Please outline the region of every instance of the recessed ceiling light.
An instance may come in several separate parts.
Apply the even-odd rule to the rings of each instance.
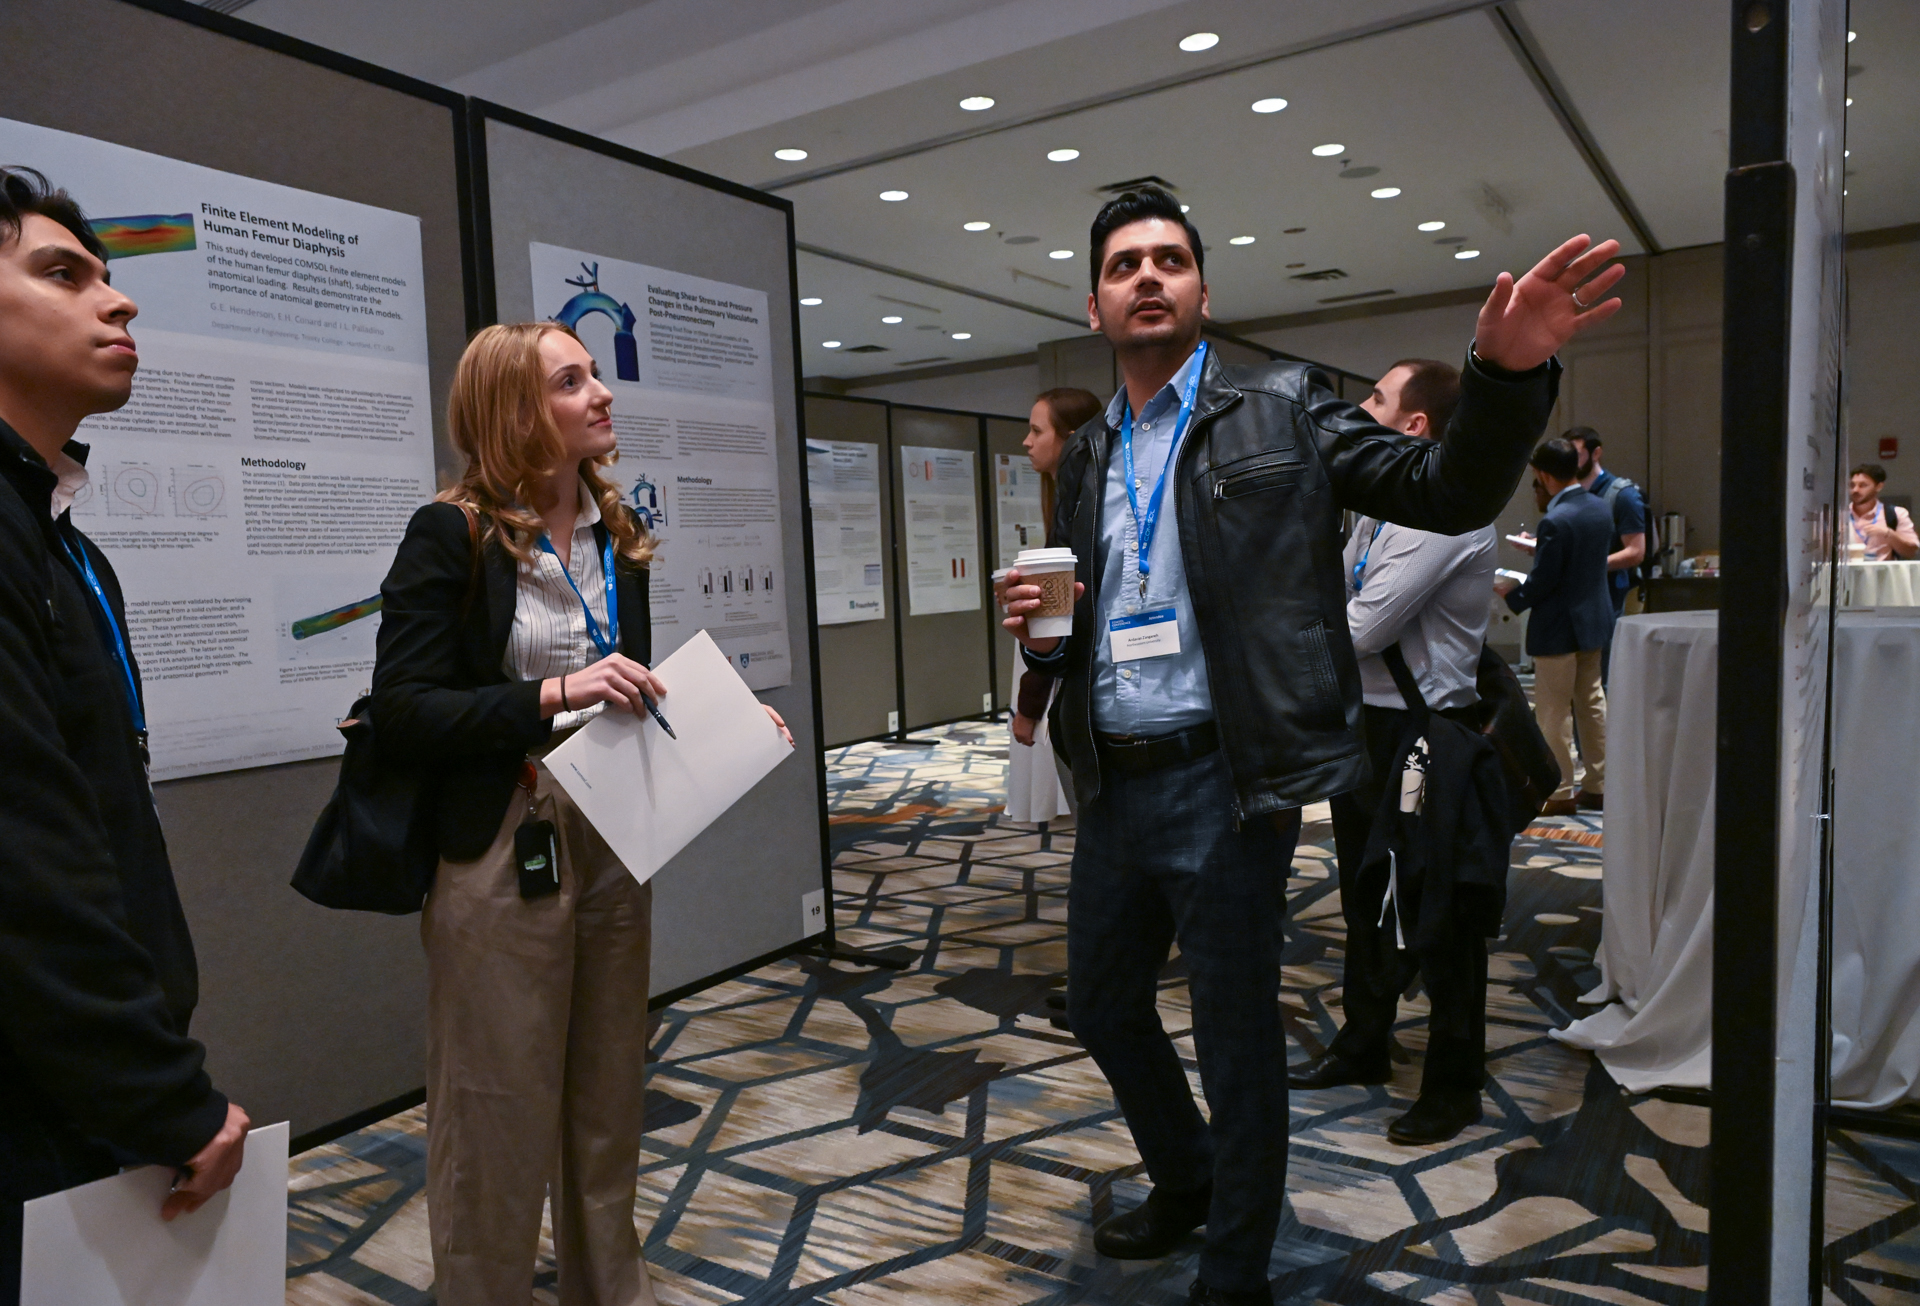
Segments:
[[[1850,107],[1854,102],[1852,97],[1846,97],[1845,102],[1845,106]]]
[[[1850,150],[1843,150],[1843,157],[1850,157]]]
[[[898,315],[888,315],[882,317],[881,320],[884,324],[892,325],[901,323],[904,319]]]
[[[798,302],[803,306],[817,306],[824,301],[819,297],[804,297]]]
[[[1317,157],[1330,157],[1338,155],[1344,152],[1346,147],[1342,144],[1336,143],[1327,143],[1313,147],[1311,153]]]
[[[1231,245],[1240,246],[1249,245],[1255,243],[1256,237],[1249,235],[1242,235],[1231,237],[1229,242]]]
[[[1220,39],[1217,34],[1209,32],[1195,32],[1179,40],[1179,48],[1186,52],[1201,52],[1212,48],[1218,44]]]
[[[1284,110],[1288,105],[1288,101],[1283,98],[1273,97],[1255,101],[1251,106],[1252,111],[1261,114],[1270,114]]]
[[[982,96],[971,96],[963,99],[959,103],[959,107],[966,111],[982,111],[992,108],[996,102],[992,97]]]
[[[1180,204],[1180,211],[1184,214],[1190,212],[1191,206],[1186,204]]]
[[[889,190],[880,192],[879,197],[882,201],[892,202],[906,201],[909,197],[909,193],[903,190]]]
[[[1418,224],[1417,229],[1422,232],[1431,232],[1443,230],[1447,224],[1443,221],[1426,221]]]
[[[963,224],[963,229],[969,232],[980,232],[990,230],[992,224],[987,221],[970,221]]]
[[[1476,249],[1461,249],[1455,251],[1454,255],[1455,259],[1464,260],[1476,258],[1480,255],[1480,251]]]
[[[1072,258],[1074,254],[1072,250],[1064,249],[1050,251],[1049,256],[1052,259],[1059,260]]]
[[[836,340],[822,341],[822,348],[835,349],[841,347],[842,342]]]
[[[957,341],[964,341],[972,338],[971,333],[967,332],[956,332],[951,334],[951,338]]]
[[[1073,148],[1058,148],[1048,152],[1047,157],[1049,161],[1058,162],[1066,162],[1075,160],[1080,156],[1080,152]]]
[[[774,151],[774,157],[779,160],[787,162],[796,162],[806,160],[809,156],[808,151],[797,148],[782,148]]]
[[[1399,187],[1381,187],[1371,191],[1371,197],[1378,199],[1388,199],[1397,197],[1402,193]]]
[[[1847,33],[1847,42],[1852,43],[1856,37],[1856,32],[1850,29]]]

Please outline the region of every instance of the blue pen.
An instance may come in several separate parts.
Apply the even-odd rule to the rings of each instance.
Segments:
[[[677,735],[655,704],[653,700],[643,694],[642,697],[649,713],[671,739],[677,740]]]

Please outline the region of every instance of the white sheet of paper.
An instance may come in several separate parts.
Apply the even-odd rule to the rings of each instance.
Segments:
[[[171,1168],[151,1165],[25,1203],[21,1306],[260,1306],[285,1300],[289,1125],[284,1122],[249,1132],[244,1163],[232,1186],[195,1211],[165,1223],[159,1211],[174,1177]]]
[[[668,691],[658,705],[679,738],[671,740],[650,715],[605,711],[546,756],[545,765],[633,875],[642,884],[793,752],[741,677],[704,630],[653,669]]]

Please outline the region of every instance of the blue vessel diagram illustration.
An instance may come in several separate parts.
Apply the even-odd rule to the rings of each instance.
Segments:
[[[596,313],[607,317],[615,323],[614,343],[616,376],[621,381],[638,382],[640,378],[637,343],[633,331],[637,316],[628,305],[601,291],[599,285],[599,263],[581,262],[582,276],[564,278],[566,284],[576,287],[580,291],[567,301],[554,316],[554,320],[574,329],[583,318]]]
[[[650,532],[656,532],[669,524],[663,488],[653,481],[647,473],[641,472],[628,493],[629,503],[644,528]]]

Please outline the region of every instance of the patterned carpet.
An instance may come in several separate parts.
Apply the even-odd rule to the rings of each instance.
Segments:
[[[1092,1253],[1089,1225],[1145,1196],[1136,1156],[1104,1081],[1070,1036],[1052,1027],[1045,999],[1063,982],[1066,881],[1073,833],[1003,822],[1005,731],[971,723],[919,743],[854,745],[830,758],[840,941],[910,959],[908,971],[874,971],[803,958],[770,966],[667,1009],[658,1027],[637,1213],[662,1303],[1141,1303],[1184,1303],[1201,1240],[1162,1262],[1109,1262]],[[1411,1149],[1388,1144],[1383,1130],[1417,1090],[1425,1001],[1403,1002],[1393,1084],[1294,1094],[1289,1203],[1270,1266],[1278,1304],[1480,1306],[1705,1303],[1707,1110],[1620,1092],[1591,1058],[1547,1038],[1591,985],[1600,921],[1601,821],[1544,820],[1516,844],[1507,934],[1491,963],[1487,1119],[1450,1144]],[[424,1112],[418,1109],[294,1158],[288,1302],[413,1305],[433,1301],[423,1211]],[[1830,1151],[1828,1301],[1853,1306],[1920,1306],[1920,1143],[1835,1132]],[[1294,1060],[1318,1052],[1337,1026],[1342,933],[1325,808],[1310,809],[1292,872],[1283,1004]],[[1176,956],[1163,973],[1161,1011],[1193,1070],[1183,974]],[[532,1299],[553,1302],[553,1268],[545,1247]]]

